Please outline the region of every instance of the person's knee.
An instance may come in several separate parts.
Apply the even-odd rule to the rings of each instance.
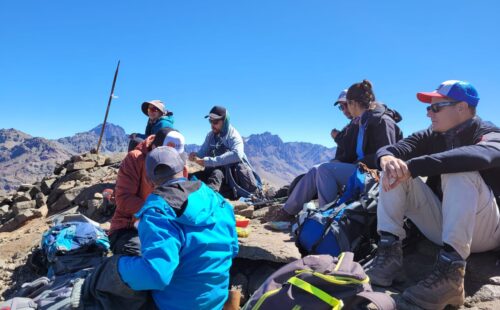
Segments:
[[[441,177],[442,186],[444,187],[446,186],[450,186],[454,187],[464,185],[468,183],[470,184],[470,183],[478,185],[483,181],[478,171],[473,171],[471,172],[452,173],[446,174],[442,174]],[[465,190],[469,189],[470,191],[470,185],[467,189],[463,189]]]

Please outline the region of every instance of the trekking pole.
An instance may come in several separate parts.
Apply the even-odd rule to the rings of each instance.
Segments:
[[[118,73],[119,71],[120,61],[119,59],[115,73],[109,98],[105,115],[104,121],[101,130],[100,136],[98,141],[98,145],[93,153],[98,154],[104,132],[107,119],[110,107],[111,102],[114,96],[114,90],[117,78]]]

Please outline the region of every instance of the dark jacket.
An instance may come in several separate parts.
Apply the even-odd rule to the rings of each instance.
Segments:
[[[379,148],[393,144],[402,139],[403,135],[401,129],[395,124],[403,119],[401,115],[397,112],[388,108],[382,104],[376,104],[376,108],[365,111],[359,120],[359,126],[364,126],[365,130],[363,140],[363,144],[362,149],[365,156],[358,161],[365,163],[368,167],[372,169],[376,168],[376,153]],[[354,140],[354,146],[346,146],[346,158],[353,160],[348,162],[356,162],[357,155],[356,152],[356,140]],[[357,136],[359,127],[355,135]]]
[[[334,159],[335,160],[346,163],[352,163],[356,161],[356,153],[349,150],[355,150],[358,131],[358,124],[352,119],[337,135],[334,140],[337,145],[336,151]]]
[[[498,202],[500,202],[500,129],[489,122],[484,122],[477,116],[443,133],[436,133],[429,129],[417,132],[396,144],[384,147],[377,152],[377,166],[382,156],[391,155],[406,161],[412,177],[427,176],[427,183],[438,196],[442,198],[440,174],[478,171],[487,185],[491,188]]]

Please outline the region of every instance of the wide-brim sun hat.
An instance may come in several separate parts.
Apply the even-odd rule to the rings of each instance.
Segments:
[[[163,115],[167,114],[167,111],[164,104],[161,100],[151,100],[142,103],[141,108],[142,112],[147,116],[149,116],[148,113],[148,109],[149,105],[152,105],[159,109],[162,113]]]

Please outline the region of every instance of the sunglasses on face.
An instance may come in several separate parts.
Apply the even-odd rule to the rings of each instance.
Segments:
[[[214,124],[214,125],[220,122],[222,120],[212,120],[210,119],[208,120],[210,124]]]
[[[149,106],[148,109],[148,111],[157,112],[161,112],[158,108],[153,106]]]
[[[431,104],[430,106],[426,107],[427,112],[433,111],[431,112],[436,113],[437,113],[441,111],[444,107],[449,106],[453,106],[460,102],[461,101],[456,101],[452,102],[442,102]]]
[[[338,107],[340,111],[344,111],[346,109],[346,105],[342,103],[341,102],[338,106]]]

